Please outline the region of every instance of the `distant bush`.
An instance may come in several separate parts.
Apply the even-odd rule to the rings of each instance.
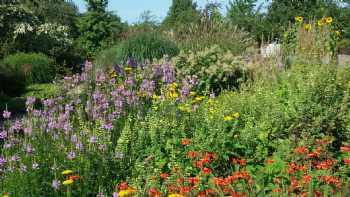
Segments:
[[[101,66],[110,68],[114,65],[121,63],[120,61],[121,61],[119,57],[118,59],[119,54],[121,54],[122,48],[119,46],[117,45],[112,47],[101,51],[95,56],[95,60],[94,63],[96,67],[101,67]]]
[[[211,48],[207,48],[204,50],[196,52],[183,52],[173,59],[174,64],[178,70],[178,74],[183,77],[185,76],[194,75],[199,79],[198,86],[201,91],[206,90],[213,91],[217,93],[224,89],[237,88],[240,84],[242,82],[246,80],[248,75],[248,69],[244,65],[244,63],[240,57],[236,57],[229,51],[225,52],[224,50],[217,46],[212,46]]]
[[[167,55],[171,57],[177,55],[179,52],[179,50],[175,43],[163,37],[155,32],[146,32],[148,33],[143,33],[133,36],[129,38],[121,44],[120,54],[117,54],[117,59],[124,61],[131,57],[138,61],[142,61],[149,60],[151,61],[156,58],[157,59],[163,58],[163,56]]]
[[[0,66],[0,94],[8,96],[17,96],[21,95],[24,91],[26,86],[26,83],[25,78],[21,71],[17,68],[13,68],[11,69],[5,66],[1,65]]]
[[[40,53],[19,53],[11,55],[4,58],[3,62],[2,62],[5,67],[4,69],[7,75],[13,75],[22,76],[27,84],[51,82],[55,78],[55,73],[54,60]]]

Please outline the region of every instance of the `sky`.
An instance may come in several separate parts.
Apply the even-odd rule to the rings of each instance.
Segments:
[[[154,15],[157,21],[162,21],[167,14],[168,11],[171,4],[172,0],[109,0],[108,10],[114,12],[121,17],[122,21],[127,22],[130,24],[139,21],[140,16],[143,12],[147,10],[151,11],[152,15]],[[226,9],[226,5],[228,5],[229,0],[195,0],[195,1],[199,7],[203,7],[207,2],[218,2],[222,4],[223,11],[224,13]],[[84,0],[73,0],[74,4],[75,2],[79,8],[79,11],[82,12],[86,11],[85,2]]]

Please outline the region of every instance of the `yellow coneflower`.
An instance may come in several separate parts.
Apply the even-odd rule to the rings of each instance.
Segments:
[[[67,179],[69,180],[65,180],[63,183],[63,185],[69,185],[73,183],[74,181],[71,179]]]
[[[336,30],[335,33],[337,36],[340,36],[341,32],[338,30]]]
[[[331,24],[333,22],[333,18],[332,17],[329,17],[325,18],[326,25],[327,24]]]
[[[240,116],[239,112],[236,112],[231,115],[235,118],[239,118]]]
[[[62,172],[62,175],[68,175],[73,173],[73,171],[71,170],[66,170]]]
[[[324,25],[324,21],[325,20],[321,19],[317,21],[317,25],[320,26]]]
[[[229,121],[233,120],[233,117],[229,115],[225,116],[224,117],[224,121]]]
[[[295,19],[296,22],[301,23],[303,22],[303,17],[301,16],[296,16]]]
[[[160,100],[161,98],[161,97],[157,95],[153,95],[152,98],[154,100]]]
[[[197,96],[196,98],[195,96],[195,101],[198,102],[200,102],[204,100],[205,98],[205,96]]]
[[[304,27],[305,30],[310,31],[312,27],[311,24],[305,24]]]
[[[130,73],[132,70],[133,69],[129,67],[125,67],[124,70],[126,73]]]

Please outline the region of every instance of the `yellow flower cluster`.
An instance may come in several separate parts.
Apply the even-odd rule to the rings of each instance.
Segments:
[[[168,195],[168,197],[186,197],[184,195],[180,194],[172,194]]]
[[[240,116],[239,112],[234,112],[236,113],[233,113],[229,115],[224,116],[224,121],[231,121],[231,120],[239,118]]]
[[[136,190],[131,188],[127,188],[129,189],[119,191],[118,194],[119,197],[127,197],[131,196],[136,193]]]
[[[331,17],[325,17],[323,18],[319,20],[318,19],[317,25],[319,26],[328,25],[332,23],[333,22],[333,18]]]
[[[304,18],[301,16],[296,16],[295,19],[296,22],[301,23],[302,23]]]
[[[168,93],[168,97],[173,98],[177,98],[179,95],[178,90],[177,92],[178,85],[175,81],[174,83],[170,84]]]

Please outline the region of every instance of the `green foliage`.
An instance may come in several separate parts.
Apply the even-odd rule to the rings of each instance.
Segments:
[[[175,29],[179,25],[189,24],[193,22],[197,22],[199,19],[199,12],[196,10],[197,6],[192,0],[173,0],[170,8],[168,14],[163,22],[163,26],[170,29]]]
[[[105,12],[106,8],[108,4],[108,0],[84,0],[86,1],[88,6],[87,7],[88,11],[97,12]]]
[[[94,63],[96,68],[101,68],[99,67],[107,68],[111,68],[115,65],[117,65],[121,63],[120,54],[122,54],[122,47],[119,46],[121,45],[118,45],[114,46],[110,47],[112,48],[105,49],[99,52],[95,57]]]
[[[27,84],[36,83],[41,83],[50,82],[54,79],[55,75],[55,61],[46,56],[42,54],[38,53],[18,53],[16,54],[7,56],[3,60],[4,70],[10,73],[19,73],[16,75],[22,75],[25,80],[24,80]]]
[[[82,48],[86,50],[86,51],[90,56],[97,52],[102,46],[106,47],[111,46],[120,38],[121,34],[124,30],[124,26],[121,22],[118,16],[108,12],[95,12],[91,11],[86,13],[78,19],[78,24],[79,30],[81,34],[79,38],[79,42]]]
[[[199,81],[198,87],[200,91],[213,91],[217,93],[224,89],[231,89],[238,88],[241,83],[247,80],[249,73],[247,69],[244,65],[244,61],[240,57],[236,57],[230,52],[224,50],[217,46],[212,46],[211,48],[207,48],[203,51],[191,52],[183,52],[173,59],[174,64],[178,70],[178,74],[182,77],[194,75],[198,77]]]
[[[133,58],[140,62],[147,60],[153,61],[153,59],[160,59],[167,55],[170,57],[172,57],[178,54],[179,50],[176,45],[176,44],[160,35],[156,32],[147,32],[135,35],[129,38],[120,44],[120,54],[117,54],[117,58],[119,62],[124,61],[124,62],[129,58]]]

